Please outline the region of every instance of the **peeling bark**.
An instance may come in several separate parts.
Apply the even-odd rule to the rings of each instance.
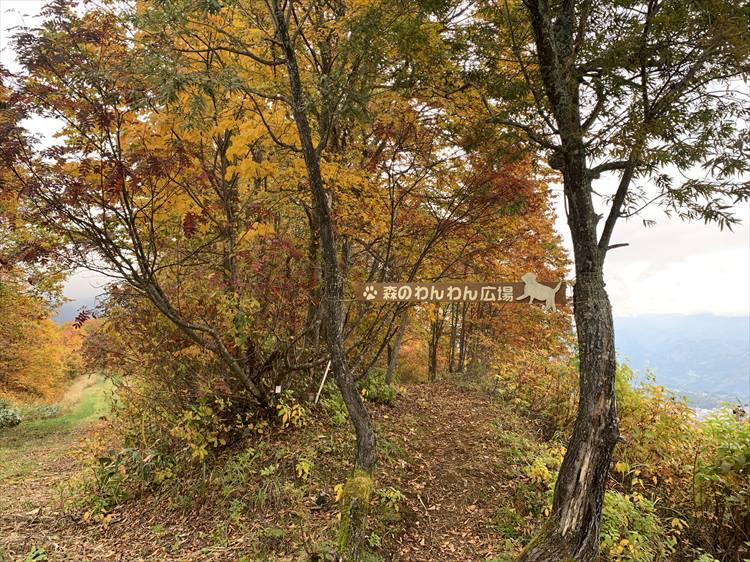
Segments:
[[[558,477],[554,494],[552,515],[549,521],[519,558],[524,562],[574,560],[584,562],[592,560],[598,552],[600,520],[606,481],[612,454],[619,437],[615,393],[616,363],[612,312],[603,277],[603,266],[606,249],[600,248],[597,232],[598,217],[592,202],[591,178],[587,172],[586,151],[580,113],[579,87],[574,64],[574,37],[577,29],[574,3],[566,3],[553,12],[546,0],[527,0],[525,4],[530,14],[544,88],[557,126],[560,146],[553,156],[555,166],[562,171],[568,212],[568,224],[573,242],[575,265],[574,311],[579,349],[579,403],[576,421]]]

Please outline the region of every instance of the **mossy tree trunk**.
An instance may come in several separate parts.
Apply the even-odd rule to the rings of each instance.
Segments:
[[[373,479],[371,473],[357,468],[344,485],[341,500],[341,522],[339,534],[339,551],[347,561],[356,562],[360,561],[363,557],[366,538],[366,521],[373,489]]]
[[[277,39],[282,46],[289,83],[293,114],[300,142],[320,234],[320,247],[323,260],[323,280],[322,309],[325,339],[330,355],[332,371],[355,429],[357,446],[355,461],[355,471],[345,485],[342,515],[340,548],[346,560],[359,560],[366,534],[366,517],[372,485],[372,473],[375,462],[376,440],[372,420],[357,389],[355,380],[348,368],[343,347],[343,274],[339,262],[335,230],[329,202],[320,168],[320,154],[324,147],[315,145],[308,115],[308,101],[302,83],[293,40],[290,36],[288,25],[289,17],[285,10],[290,10],[291,2],[282,6],[278,0],[272,0],[272,14],[277,33]]]

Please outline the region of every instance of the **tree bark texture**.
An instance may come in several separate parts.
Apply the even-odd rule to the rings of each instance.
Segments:
[[[357,389],[355,381],[347,367],[343,347],[342,327],[343,319],[343,281],[339,267],[335,233],[328,199],[320,169],[320,155],[314,144],[306,107],[307,102],[300,77],[296,54],[290,37],[285,14],[278,0],[273,1],[274,21],[283,50],[289,80],[293,114],[299,137],[320,232],[320,246],[323,259],[323,275],[324,287],[322,299],[326,342],[329,349],[333,374],[355,428],[357,442],[356,467],[370,473],[375,463],[375,434],[371,418]]]
[[[599,542],[599,530],[605,486],[612,454],[619,437],[615,395],[615,378],[616,364],[612,312],[603,277],[604,250],[600,249],[597,236],[598,216],[594,209],[580,114],[579,86],[575,64],[575,38],[578,27],[574,2],[564,2],[553,11],[546,0],[525,0],[530,15],[545,93],[556,124],[561,147],[555,155],[563,175],[565,196],[568,208],[568,223],[573,242],[575,263],[574,313],[579,350],[580,367],[579,380],[580,396],[576,421],[557,480],[551,518],[519,558],[524,562],[573,560],[589,562],[597,555]]]
[[[392,384],[398,359],[398,356],[402,340],[405,333],[408,322],[408,312],[404,312],[400,320],[400,322],[391,347],[390,346],[390,351],[385,379],[386,384]]]

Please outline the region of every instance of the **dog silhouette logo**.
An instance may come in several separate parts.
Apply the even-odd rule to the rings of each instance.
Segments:
[[[515,300],[522,300],[528,297],[530,304],[537,300],[545,303],[544,308],[549,311],[555,311],[555,297],[557,292],[561,286],[561,280],[554,289],[538,282],[536,274],[529,272],[520,277],[524,284],[524,293]]]

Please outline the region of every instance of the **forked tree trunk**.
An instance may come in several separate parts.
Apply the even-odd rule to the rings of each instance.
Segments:
[[[533,31],[540,74],[560,143],[550,158],[550,165],[562,171],[569,226],[573,242],[575,263],[574,314],[578,339],[580,394],[576,423],[558,477],[554,494],[552,514],[537,537],[533,539],[521,556],[523,562],[557,562],[564,561],[588,562],[596,556],[599,543],[599,530],[605,486],[612,453],[619,438],[615,394],[615,352],[612,313],[603,278],[603,266],[606,248],[600,249],[597,233],[598,216],[592,204],[591,178],[587,169],[587,155],[581,116],[579,70],[575,66],[576,37],[580,30],[575,1],[551,5],[547,0],[524,0]]]
[[[565,157],[564,175],[565,193],[569,207],[568,221],[574,245],[576,280],[574,291],[574,311],[579,349],[580,369],[580,396],[576,422],[558,477],[554,494],[552,514],[537,537],[533,539],[520,558],[524,562],[556,562],[565,560],[590,561],[597,555],[599,541],[599,529],[603,499],[612,452],[619,438],[615,394],[615,376],[616,364],[612,313],[603,278],[603,257],[599,252],[596,228],[598,218],[593,207],[582,152],[574,148]]]

